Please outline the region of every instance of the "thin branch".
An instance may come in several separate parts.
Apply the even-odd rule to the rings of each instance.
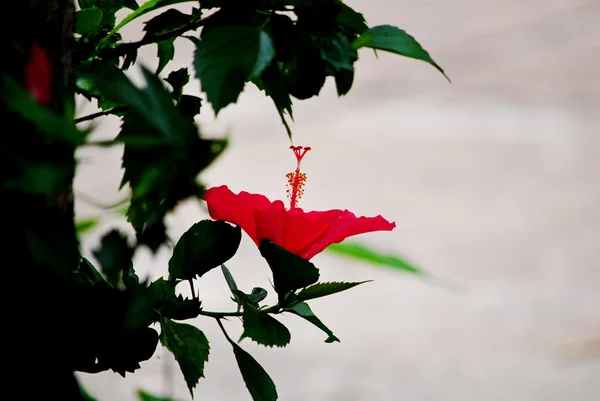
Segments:
[[[211,317],[216,319],[220,319],[226,317],[241,317],[243,313],[239,312],[213,312],[201,310],[200,309],[199,314],[200,315]],[[281,313],[281,307],[277,304],[261,310],[262,312],[276,314]]]
[[[96,118],[119,112],[123,112],[127,110],[127,106],[120,106],[104,111],[95,113],[85,116],[77,118],[74,120],[75,124],[95,119]]]
[[[122,43],[113,48],[107,48],[102,51],[108,56],[122,56],[133,50],[148,44],[156,43],[165,40],[178,37],[191,30],[194,30],[204,25],[214,14],[212,14],[205,18],[192,20],[178,28],[170,31],[155,35],[150,35],[146,34],[140,41],[134,42]]]
[[[234,344],[233,340],[230,338],[223,325],[220,318],[216,318],[216,320],[221,330],[228,341],[232,344]]]
[[[191,279],[187,280],[189,281],[191,292],[193,298],[196,298],[193,282],[193,280]]]
[[[239,312],[214,312],[199,310],[199,315],[207,316],[210,317],[218,319],[225,317],[241,317],[243,313]]]

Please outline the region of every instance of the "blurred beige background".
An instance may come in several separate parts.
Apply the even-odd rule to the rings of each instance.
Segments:
[[[292,333],[292,344],[284,349],[266,349],[245,340],[241,345],[258,359],[276,382],[281,401],[600,401],[600,362],[598,340],[600,333],[600,14],[599,0],[526,0],[482,1],[468,0],[378,1],[354,0],[347,3],[364,13],[369,25],[393,24],[414,35],[453,80],[452,86],[428,64],[380,52],[378,61],[369,50],[361,51],[353,90],[338,100],[333,82],[328,82],[319,98],[295,102],[294,144],[314,147],[303,163],[309,179],[301,206],[307,209],[347,208],[361,215],[381,214],[398,224],[395,232],[367,234],[359,240],[400,254],[442,280],[427,280],[323,254],[314,259],[324,280],[375,280],[349,292],[312,302],[313,310],[343,342],[325,345],[323,333],[298,318],[283,317]],[[231,148],[201,178],[209,184],[262,193],[273,199],[285,197],[285,174],[295,166],[288,141],[272,103],[250,85],[237,104],[227,107],[216,119],[206,104],[198,121],[208,135],[231,135]],[[178,366],[162,349],[137,372],[124,379],[112,372],[80,376],[87,389],[101,401],[132,400],[138,387],[182,400],[190,399]],[[229,347],[211,318],[199,318],[194,321],[211,339],[211,358],[195,394],[195,400],[250,400]],[[76,182],[78,192],[110,204],[125,196],[116,192],[121,176],[119,150],[84,150],[78,155],[82,163]],[[252,242],[245,236],[238,256],[228,264],[242,288],[269,287],[269,271]],[[221,273],[215,269],[200,282],[200,292],[207,310],[232,309]],[[182,204],[168,222],[175,238],[206,214],[198,202]],[[167,250],[154,259],[146,252],[136,254],[136,268],[142,277],[166,275]],[[176,59],[165,72],[192,64],[193,50],[188,41],[178,40]],[[108,222],[82,242],[88,256],[104,230],[123,223]],[[119,121],[109,117],[96,130],[97,137],[115,135]],[[139,60],[154,68],[155,46],[145,47]],[[90,204],[80,201],[76,210],[81,217],[98,213]],[[226,326],[234,338],[241,333],[241,323],[232,319]],[[139,24],[125,30],[127,39],[141,36]],[[186,93],[199,94],[199,82],[190,83]],[[96,111],[89,105],[81,108],[80,115]]]

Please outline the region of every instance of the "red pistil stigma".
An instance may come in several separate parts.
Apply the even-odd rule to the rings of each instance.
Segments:
[[[307,152],[311,150],[311,147],[295,146],[290,146],[296,157],[298,162],[298,169],[300,165],[300,163]]]
[[[311,151],[311,147],[295,146],[290,146],[297,159],[297,168],[292,172],[285,175],[288,180],[288,189],[286,190],[287,196],[290,202],[290,210],[296,208],[300,199],[304,192],[303,188],[306,182],[307,177],[306,174],[300,171],[300,165],[303,158],[310,149]]]

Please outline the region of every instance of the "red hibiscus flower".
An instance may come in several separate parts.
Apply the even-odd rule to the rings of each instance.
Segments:
[[[288,197],[291,205],[286,209],[283,202],[279,200],[272,202],[264,195],[242,192],[235,194],[226,186],[212,187],[205,192],[204,197],[211,217],[216,220],[223,220],[238,225],[259,245],[261,239],[268,239],[288,250],[306,259],[310,259],[330,245],[338,243],[351,236],[376,231],[392,231],[396,226],[394,222],[389,222],[379,215],[375,217],[358,217],[347,210],[310,211],[306,212],[297,206],[299,200],[303,193],[303,187],[306,181],[306,174],[300,171],[300,162],[310,147],[292,146],[298,162],[296,170],[288,174]]]
[[[30,50],[29,58],[25,66],[23,78],[23,85],[27,91],[35,100],[38,103],[46,106],[50,104],[51,96],[52,74],[52,65],[50,59],[46,50],[34,43]]]

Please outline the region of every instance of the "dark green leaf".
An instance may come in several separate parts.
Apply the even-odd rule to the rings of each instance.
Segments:
[[[183,88],[189,81],[189,74],[187,68],[183,68],[171,72],[164,80],[170,84],[173,90],[172,94],[174,99],[179,100],[182,94]]]
[[[130,268],[132,263],[133,250],[129,245],[127,237],[122,234],[117,230],[112,230],[104,235],[101,240],[100,247],[93,251],[94,256],[98,261],[101,267],[102,273],[106,276],[107,280],[112,286],[117,286],[122,273]]]
[[[353,71],[353,64],[358,58],[357,50],[354,49],[346,37],[339,33],[332,35],[322,35],[319,40],[321,56],[322,60],[328,65],[330,74],[342,70]]]
[[[339,13],[335,16],[334,23],[337,28],[346,36],[353,39],[367,30],[368,28],[363,15],[357,12],[350,7],[340,2],[340,8]]]
[[[430,64],[440,72],[450,81],[441,67],[434,61],[426,50],[410,35],[403,30],[393,26],[387,25],[382,25],[371,28],[354,41],[353,46],[357,49],[364,47],[368,47],[373,49],[386,51],[408,57],[424,61]]]
[[[368,282],[369,281],[364,281],[360,282],[329,282],[317,283],[302,290],[298,293],[295,299],[299,301],[303,301],[330,295],[343,291],[347,290],[361,284]]]
[[[174,277],[180,279],[190,279],[201,276],[210,270],[224,263],[234,256],[239,246],[241,239],[241,227],[233,226],[223,221],[202,220],[191,227],[187,232],[182,235],[174,249],[173,254],[169,262],[169,273]]]
[[[74,32],[83,35],[88,34],[92,34],[96,32],[100,26],[102,20],[103,14],[100,9],[95,7],[86,8],[79,11],[75,14],[76,22]]]
[[[273,39],[275,48],[275,62],[284,62],[289,61],[294,57],[298,39],[298,29],[292,20],[288,15],[278,14],[271,14],[267,26]]]
[[[210,348],[208,340],[203,332],[194,326],[182,323],[178,323],[168,319],[161,319],[161,331],[160,339],[162,344],[173,354],[181,369],[191,395],[193,399],[193,389],[197,384],[200,378],[204,377],[204,364],[208,361]]]
[[[273,346],[284,347],[290,342],[291,336],[290,332],[284,325],[268,314],[249,304],[245,304],[243,308],[243,319],[244,331],[241,336],[240,341],[246,337],[250,338],[259,344],[271,347]]]
[[[174,44],[174,38],[170,39],[166,39],[157,43],[157,54],[159,61],[157,69],[155,74],[160,74],[169,61],[173,60],[175,51]]]
[[[176,299],[176,295],[175,290],[176,286],[176,282],[171,280],[166,280],[161,277],[150,284],[148,288],[149,293],[153,300],[158,301],[171,301]]]
[[[124,55],[124,59],[121,68],[124,71],[128,70],[131,65],[132,65],[136,62],[137,58],[138,50],[137,48],[133,48],[133,49],[129,51]]]
[[[423,271],[417,267],[394,255],[389,254],[385,254],[361,244],[349,242],[351,243],[342,242],[344,243],[333,244],[326,248],[326,251],[357,260],[385,266],[415,274],[424,275]]]
[[[339,96],[343,96],[349,92],[353,84],[354,75],[354,71],[342,69],[335,73],[335,77],[336,89]]]
[[[136,392],[140,401],[175,401],[171,398],[167,397],[160,397],[149,393],[141,389]]]
[[[201,309],[201,304],[198,298],[186,299],[181,295],[176,295],[175,289],[177,282],[170,280],[166,280],[161,278],[151,283],[147,290],[148,297],[154,309],[160,311],[160,316],[171,319],[178,320],[185,320],[194,318],[198,316]]]
[[[165,33],[181,27],[190,22],[190,16],[185,14],[175,9],[168,9],[168,10],[160,14],[146,22],[144,28],[147,37],[146,40],[151,37]]]
[[[202,37],[196,48],[194,62],[196,77],[200,79],[202,88],[217,115],[226,106],[237,101],[239,95],[242,91],[246,82],[253,77],[258,77],[269,64],[274,56],[274,49],[272,41],[268,34],[254,26],[228,25],[216,27]]]
[[[329,343],[336,342],[340,342],[340,340],[335,336],[331,330],[320,321],[312,311],[307,303],[303,302],[300,302],[290,307],[284,309],[287,311],[293,313],[303,318],[311,323],[326,333],[328,336],[325,342]]]
[[[124,7],[128,8],[134,11],[138,9],[139,7],[139,6],[136,1],[137,0],[123,0],[123,7]]]
[[[202,103],[202,99],[196,96],[190,95],[182,95],[180,100],[178,104],[178,108],[182,115],[189,118],[193,119],[193,118],[200,113]]]
[[[276,401],[278,398],[276,387],[272,380],[262,366],[248,353],[236,344],[231,342],[236,360],[246,386],[254,401]]]
[[[267,261],[273,272],[274,285],[275,289],[279,295],[280,301],[289,292],[308,286],[317,282],[319,278],[319,271],[312,263],[289,251],[269,240],[263,239],[260,243],[260,250],[261,254]]]
[[[292,104],[290,96],[281,72],[277,64],[272,62],[263,72],[260,77],[260,80],[253,80],[259,89],[264,90],[267,96],[271,97],[276,107],[282,121],[290,138],[291,138],[291,132],[284,115],[287,112],[293,121]]]
[[[315,44],[308,43],[298,48],[295,58],[284,64],[281,70],[283,73],[285,83],[289,93],[297,99],[304,100],[319,94],[325,82],[328,71],[328,65],[323,61],[319,43]]]

